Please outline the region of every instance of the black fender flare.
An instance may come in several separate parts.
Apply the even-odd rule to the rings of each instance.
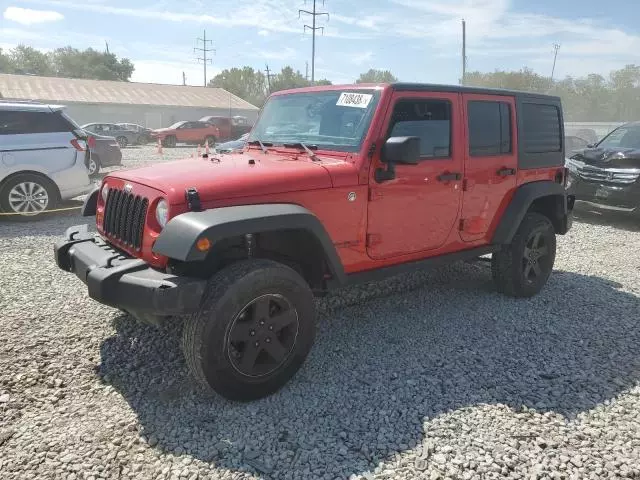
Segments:
[[[95,216],[97,211],[97,201],[100,188],[99,186],[95,186],[86,196],[84,200],[81,212],[81,216]]]
[[[310,210],[295,204],[260,204],[256,205],[245,205],[215,208],[198,212],[187,212],[170,219],[158,237],[152,249],[154,253],[185,262],[203,261],[209,253],[200,251],[195,247],[198,240],[205,237],[214,244],[218,241],[227,238],[270,231],[300,229],[309,231],[318,241],[324,252],[327,262],[332,274],[341,284],[345,280],[345,271],[332,240],[319,219]]]
[[[558,214],[566,217],[569,213],[568,198],[564,185],[551,181],[544,180],[542,181],[536,181],[524,184],[518,187],[497,226],[492,239],[492,244],[509,244],[513,238],[524,217],[534,201],[540,198],[549,196],[560,197],[563,199]]]

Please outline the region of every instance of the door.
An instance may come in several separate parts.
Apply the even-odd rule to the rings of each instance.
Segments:
[[[513,134],[516,130],[516,118],[514,97],[490,96],[464,93],[463,98],[467,121],[467,148],[465,148],[465,181],[463,187],[463,205],[461,217],[460,234],[463,241],[470,242],[480,239],[487,235],[493,221],[509,191],[515,188],[517,168],[517,140]]]
[[[380,153],[382,144],[391,136],[417,136],[421,139],[419,163],[414,165],[395,165],[395,179],[376,182],[374,175],[376,168],[385,168],[378,155],[373,160],[370,178],[370,200],[368,206],[368,223],[367,250],[370,257],[380,259],[436,249],[444,245],[457,223],[461,198],[461,187],[464,150],[460,148],[463,135],[460,112],[459,97],[458,93],[420,93],[398,92],[393,95],[376,151]]]

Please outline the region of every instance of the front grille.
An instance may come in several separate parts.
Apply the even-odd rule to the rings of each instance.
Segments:
[[[106,200],[103,227],[104,232],[113,237],[121,242],[138,250],[141,248],[145,221],[149,203],[148,199],[116,189],[110,189]]]
[[[601,168],[588,165],[577,167],[577,174],[583,179],[588,181],[599,182],[623,184],[631,184],[638,180],[640,176],[640,169],[628,169],[606,168]]]

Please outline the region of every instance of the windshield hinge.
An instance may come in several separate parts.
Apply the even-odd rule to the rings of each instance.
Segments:
[[[195,187],[190,187],[185,190],[185,197],[187,201],[188,205],[188,209],[191,211],[201,211],[201,204],[200,200],[199,195]]]
[[[368,154],[369,158],[371,158],[375,152],[376,146],[376,142],[372,143],[369,149]]]

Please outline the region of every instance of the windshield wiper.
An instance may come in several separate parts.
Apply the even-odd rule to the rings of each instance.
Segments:
[[[293,148],[303,148],[309,156],[313,161],[318,161],[320,160],[317,156],[312,150],[313,149],[318,149],[317,145],[311,145],[307,146],[307,145],[301,142],[297,142],[293,143],[284,143],[283,146]]]
[[[252,141],[247,142],[248,145],[259,145],[263,152],[264,153],[266,154],[267,153],[267,149],[265,145],[272,146],[273,144],[268,142],[264,142],[264,144],[261,140],[257,139]]]

